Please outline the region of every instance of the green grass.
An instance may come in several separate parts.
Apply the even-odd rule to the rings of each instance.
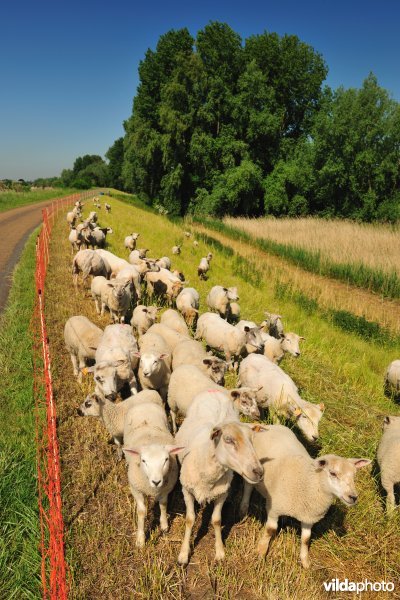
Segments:
[[[398,587],[400,557],[399,514],[388,520],[385,514],[377,480],[368,468],[359,473],[356,484],[361,498],[357,505],[347,510],[337,501],[325,518],[314,528],[310,553],[312,568],[306,572],[299,565],[299,535],[294,523],[286,520],[265,561],[256,559],[255,545],[265,516],[262,503],[253,496],[249,519],[243,523],[237,523],[240,486],[236,485],[223,513],[223,523],[227,534],[225,563],[217,566],[213,563],[214,541],[212,530],[199,537],[188,570],[177,568],[176,561],[184,529],[183,500],[179,491],[173,492],[170,502],[171,532],[161,537],[156,526],[143,552],[134,546],[134,503],[128,487],[124,463],[117,464],[101,423],[76,417],[76,408],[94,384],[88,377],[80,387],[72,377],[70,360],[63,345],[62,332],[66,319],[74,314],[84,314],[102,328],[110,322],[108,316],[98,317],[90,297],[72,292],[71,258],[66,225],[61,217],[55,225],[48,279],[47,312],[58,410],[67,552],[73,579],[71,595],[75,598],[92,598],[96,594],[106,598],[231,598],[324,599],[323,582],[335,577],[357,581],[364,579],[394,581]],[[243,318],[262,321],[265,310],[282,314],[286,329],[305,336],[300,359],[286,356],[281,366],[295,381],[305,399],[327,405],[320,427],[321,439],[320,454],[335,453],[348,457],[365,456],[373,459],[381,433],[382,415],[399,413],[399,407],[384,395],[383,378],[385,367],[400,354],[399,342],[382,343],[382,338],[359,334],[369,325],[356,325],[350,316],[323,314],[318,303],[292,289],[285,292],[269,274],[267,260],[254,264],[208,234],[203,236],[193,232],[200,245],[194,248],[191,238],[183,242],[182,254],[173,258],[173,266],[184,272],[187,281],[200,292],[202,312],[206,310],[205,298],[213,284],[238,285]],[[139,204],[120,202],[113,197],[111,214],[99,213],[101,224],[111,226],[115,232],[108,237],[110,250],[123,257],[129,255],[123,245],[124,236],[131,231],[140,231],[140,246],[150,248],[151,256],[171,255],[171,246],[183,238],[183,226],[143,210]],[[214,255],[207,282],[197,278],[197,263],[211,250]],[[150,507],[147,531],[153,520],[153,511]],[[201,523],[201,509],[196,520],[196,532]],[[234,386],[234,377],[229,376],[229,385]]]
[[[0,212],[38,202],[55,198],[59,198],[67,196],[77,192],[78,190],[61,188],[62,189],[44,190],[39,190],[24,192],[17,192],[9,191],[0,193]]]
[[[385,297],[396,299],[400,298],[400,277],[394,272],[385,272],[379,269],[373,269],[361,263],[338,264],[322,258],[319,252],[312,252],[299,247],[286,244],[282,244],[272,240],[254,237],[250,234],[238,228],[226,224],[219,220],[194,218],[194,221],[200,223],[208,228],[221,233],[236,240],[243,241],[271,254],[285,259],[289,262],[310,272],[339,280],[380,294]]]
[[[39,530],[36,481],[35,421],[34,417],[32,385],[33,378],[32,361],[32,340],[29,327],[33,308],[34,296],[34,273],[35,263],[34,250],[37,232],[34,232],[28,240],[19,263],[14,272],[13,281],[7,306],[0,320],[0,376],[1,382],[0,407],[0,598],[5,600],[27,598],[40,598],[40,576]]]

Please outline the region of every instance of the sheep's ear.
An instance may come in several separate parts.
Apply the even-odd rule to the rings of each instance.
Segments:
[[[383,423],[387,425],[390,424],[390,416],[385,416],[384,419]]]
[[[228,289],[224,287],[223,286],[223,291],[228,292]]]
[[[108,287],[112,287],[110,288],[114,287],[112,283],[108,283],[106,284]],[[114,276],[115,278],[115,275]]]
[[[214,362],[210,359],[206,358],[207,359],[203,359],[203,364],[206,365],[210,365]]]
[[[364,467],[370,465],[372,461],[370,459],[366,459],[362,458],[363,459],[355,458],[350,458],[352,459],[348,459],[356,468],[357,469],[363,468]]]
[[[324,468],[327,466],[328,462],[325,458],[319,458],[321,459],[316,459],[316,462],[319,468],[323,469]]]
[[[236,398],[240,397],[240,392],[241,391],[237,390],[234,389],[230,391],[230,395],[232,398]]]
[[[169,353],[163,353],[159,355],[159,358],[163,360],[169,356]]]
[[[214,427],[211,432],[210,437],[211,440],[217,440],[221,437],[222,431],[220,427]]]
[[[325,404],[323,403],[319,403],[321,404],[318,404],[319,409],[323,412],[325,409]]]
[[[186,448],[184,445],[183,447],[171,445],[166,445],[165,448],[168,453],[172,455],[174,455],[178,454]]]
[[[148,309],[147,308],[143,308],[142,311],[142,312],[147,313],[148,313]]]
[[[250,331],[250,329],[247,325],[246,327],[245,325],[244,330],[246,333]]]
[[[299,339],[304,341],[307,339],[305,337],[301,336],[300,335]]]
[[[131,454],[135,455],[140,456],[140,451],[136,449],[123,448],[123,452],[127,455],[127,454]]]

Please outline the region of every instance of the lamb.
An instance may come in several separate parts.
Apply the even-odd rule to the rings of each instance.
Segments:
[[[377,459],[381,473],[381,480],[382,486],[385,490],[387,495],[386,500],[386,507],[388,512],[392,512],[396,505],[394,490],[394,486],[400,482],[400,416],[385,416],[383,424],[383,434],[380,441],[377,453]]]
[[[112,437],[114,442],[117,446],[117,450],[118,458],[122,458],[122,451],[121,449],[123,442],[124,423],[127,413],[132,406],[136,406],[142,402],[158,402],[160,406],[164,406],[162,400],[158,393],[153,390],[144,390],[118,403],[113,402],[94,393],[89,394],[77,410],[78,416],[92,416],[101,419],[105,428]]]
[[[313,442],[319,438],[318,425],[324,410],[324,404],[315,405],[302,399],[294,382],[281,368],[262,355],[251,354],[242,361],[239,372],[239,384],[258,389],[257,396],[258,405],[263,408],[267,408],[277,415],[281,414],[286,418],[295,419],[297,425],[307,439]]]
[[[96,386],[95,393],[114,401],[118,393],[126,383],[128,383],[132,394],[137,394],[137,383],[134,371],[138,365],[138,359],[136,355],[138,348],[136,340],[129,325],[121,324],[113,324],[106,327],[98,347],[95,354],[95,366],[87,369],[87,372],[93,372]]]
[[[189,336],[185,336],[179,333],[167,326],[160,323],[156,323],[150,327],[148,331],[151,332],[156,333],[162,337],[167,344],[170,350],[171,355],[177,344],[183,341],[186,341],[191,338]]]
[[[282,318],[280,315],[267,312],[265,312],[265,319],[261,325],[265,331],[275,338],[279,339],[284,336],[284,330],[282,322]]]
[[[264,346],[264,343],[261,330],[254,322],[245,320],[240,320],[235,326],[238,330],[245,333],[248,332],[252,332],[251,340],[246,344],[246,349],[247,353],[251,353],[263,350]]]
[[[181,463],[180,479],[186,507],[186,524],[184,537],[178,559],[179,564],[186,565],[189,559],[190,542],[191,534],[195,519],[194,500],[201,504],[214,501],[214,509],[211,518],[215,533],[215,560],[224,560],[225,554],[221,534],[221,511],[228,494],[234,471],[241,475],[248,482],[254,484],[259,482],[263,475],[263,468],[256,456],[253,445],[254,432],[260,430],[260,426],[240,423],[237,416],[232,416],[232,406],[227,398],[218,398],[218,405],[214,398],[208,397],[208,406],[204,404],[204,399],[200,396],[193,402],[183,423],[176,437],[176,443],[186,448],[178,455]],[[218,420],[213,420],[217,414]]]
[[[240,320],[240,316],[241,312],[240,305],[236,302],[230,302],[228,315],[227,318],[228,322],[235,324]]]
[[[88,219],[89,222],[93,223],[97,223],[98,219],[98,216],[96,212],[95,211],[91,211],[89,214]]]
[[[199,294],[194,288],[190,287],[183,289],[179,294],[176,299],[176,305],[177,309],[181,312],[188,326],[194,326],[198,316],[199,308],[199,303],[200,299]]]
[[[105,203],[105,208],[107,213],[110,213],[111,211],[111,205],[109,203]]]
[[[170,270],[171,268],[171,261],[168,256],[164,256],[157,260],[156,259],[156,264],[161,268],[167,269]]]
[[[246,354],[246,344],[251,344],[256,346],[260,342],[255,339],[259,337],[253,332],[255,331],[245,327],[243,332],[227,322],[216,314],[208,312],[202,314],[198,320],[195,339],[204,339],[208,347],[224,352],[227,362],[231,364],[231,359],[238,360],[239,356]],[[232,366],[236,368],[236,362]]]
[[[166,296],[169,305],[171,306],[173,301],[183,289],[185,283],[176,278],[176,281],[171,280],[171,272],[161,269],[157,272],[148,271],[145,275],[145,279],[147,284],[147,293],[150,299],[154,294]]]
[[[71,249],[72,253],[79,251],[80,247],[85,245],[85,235],[75,227],[72,227],[70,231],[69,238],[68,237],[70,244],[71,242]]]
[[[173,246],[172,249],[172,254],[177,255],[179,255],[181,252],[181,245],[177,245],[179,246]]]
[[[385,389],[387,393],[391,393],[396,396],[400,396],[400,360],[393,360],[389,365],[386,371],[385,378]]]
[[[128,467],[128,480],[132,494],[136,502],[137,512],[137,523],[136,544],[139,548],[145,545],[145,534],[144,527],[146,516],[145,496],[150,496],[160,504],[160,525],[163,532],[168,531],[167,507],[168,495],[173,489],[178,478],[178,467],[175,455],[184,448],[174,444],[174,440],[169,431],[167,419],[164,408],[155,402],[143,402],[137,406],[133,406],[126,415],[124,426],[124,450]]]
[[[148,330],[140,339],[140,352],[136,352],[136,356],[140,358],[138,376],[141,385],[143,389],[153,389],[159,392],[164,401],[166,401],[171,372],[171,357],[169,347],[161,336]]]
[[[130,281],[115,279],[111,281],[107,281],[104,277],[95,277],[92,282],[91,287],[92,296],[95,302],[96,309],[98,314],[104,315],[104,311],[106,307],[108,308],[113,322],[124,322],[125,317],[130,307],[132,298]]]
[[[85,249],[87,250],[79,250],[73,260],[72,271],[75,288],[77,288],[78,282],[78,276],[79,272],[82,272],[83,284],[84,288],[89,276],[103,276],[107,279],[109,279],[111,275],[111,268],[107,260],[101,256],[96,251]]]
[[[229,316],[229,307],[231,301],[237,301],[239,298],[237,294],[237,288],[235,287],[226,288],[222,286],[215,286],[211,288],[211,289],[207,297],[207,305],[211,311],[218,312],[221,317],[226,318]]]
[[[189,337],[189,331],[184,319],[182,317],[178,312],[172,309],[167,309],[161,316],[160,323],[172,329],[185,336]]]
[[[227,369],[227,365],[225,361],[215,356],[206,353],[201,343],[191,339],[190,339],[179,342],[174,348],[172,356],[172,369],[174,370],[178,367],[183,364],[196,366],[199,369],[214,382],[219,385],[223,386],[225,373]]]
[[[268,550],[270,540],[276,534],[279,516],[289,516],[301,522],[301,540],[300,557],[303,568],[310,568],[309,545],[313,525],[324,517],[336,497],[349,507],[357,503],[358,495],[355,487],[354,478],[357,470],[370,464],[372,460],[361,458],[345,458],[331,454],[312,459],[291,430],[281,425],[268,426],[267,430],[254,437],[254,446],[257,456],[264,468],[263,480],[254,486],[246,482],[240,509],[242,516],[247,513],[251,493],[253,486],[266,500],[266,511],[268,516],[264,531],[258,543],[258,554],[263,557]]]
[[[157,317],[157,313],[160,309],[154,306],[149,306],[139,305],[135,307],[131,320],[131,325],[134,333],[139,337],[145,334],[150,327],[155,323]]]
[[[198,268],[198,275],[200,279],[204,280],[208,279],[206,275],[210,267],[210,263],[205,256],[200,261]]]
[[[137,268],[133,265],[127,265],[119,270],[117,276],[118,280],[130,282],[132,291],[134,290],[135,296],[134,300],[140,300],[142,296],[141,281],[141,275]]]
[[[87,362],[95,360],[95,353],[102,337],[103,331],[84,316],[73,316],[68,319],[64,328],[64,338],[66,347],[70,354],[74,375],[80,383],[82,380],[82,369],[86,366]]]
[[[146,248],[141,248],[139,249],[135,249],[131,251],[128,258],[128,262],[131,264],[135,264],[141,260],[146,259],[147,252],[150,250]]]
[[[171,415],[174,433],[176,430],[176,418],[178,413],[185,416],[195,397],[202,392],[209,392],[213,394],[220,393],[228,396],[236,409],[244,414],[253,418],[258,418],[260,414],[257,406],[255,390],[247,388],[228,390],[216,384],[213,380],[208,377],[196,366],[183,364],[179,366],[172,372],[168,392],[168,404],[171,410]]]
[[[66,218],[67,222],[71,229],[76,226],[77,214],[75,210],[74,210],[67,213],[67,217]]]
[[[124,246],[131,251],[133,251],[136,247],[137,240],[140,235],[139,233],[133,233],[128,236],[126,236],[124,242]]]

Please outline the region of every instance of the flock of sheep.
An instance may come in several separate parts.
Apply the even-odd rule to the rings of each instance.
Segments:
[[[240,319],[237,287],[212,286],[207,297],[208,311],[199,316],[199,294],[193,287],[185,287],[184,274],[171,270],[170,258],[152,259],[146,257],[148,249],[136,249],[139,233],[133,233],[125,238],[125,246],[129,252],[128,261],[104,249],[108,228],[98,227],[96,211],[80,223],[82,206],[79,201],[66,219],[71,228],[69,237],[73,250],[78,250],[73,259],[72,273],[76,291],[80,273],[84,291],[91,275],[90,291],[98,314],[109,312],[111,323],[103,331],[83,315],[73,316],[65,323],[65,343],[72,360],[74,374],[81,382],[83,373],[93,373],[94,389],[77,410],[80,415],[99,417],[115,442],[119,458],[126,457],[130,489],[136,501],[137,521],[136,543],[141,548],[145,542],[146,497],[151,497],[160,504],[160,525],[163,532],[168,529],[167,500],[179,477],[186,506],[186,526],[178,561],[183,566],[189,562],[191,534],[195,518],[194,500],[199,503],[214,502],[212,521],[215,533],[215,558],[224,559],[224,548],[221,536],[221,510],[228,495],[234,472],[244,479],[244,489],[239,512],[246,516],[252,490],[256,489],[266,500],[267,522],[258,544],[258,553],[264,555],[277,528],[279,516],[287,515],[301,522],[301,563],[306,568],[310,565],[308,549],[313,525],[324,517],[336,497],[347,505],[355,504],[358,497],[354,482],[357,469],[372,463],[366,458],[346,458],[331,454],[312,458],[290,428],[279,424],[269,425],[259,420],[267,410],[276,424],[279,417],[291,420],[308,441],[316,442],[324,407],[302,399],[294,381],[277,365],[286,351],[298,358],[301,335],[285,333],[280,315],[268,314],[261,324]],[[387,510],[395,508],[394,486],[400,479],[400,417],[389,416],[384,419],[384,431],[378,450],[382,484],[387,494]],[[386,384],[400,388],[400,360],[389,366]],[[224,388],[224,377],[228,368],[238,372],[237,388]],[[205,280],[213,258],[210,252],[199,264],[198,277]],[[151,304],[155,296],[169,306],[157,322],[160,308]],[[239,413],[258,422],[241,422]],[[181,246],[174,246],[171,254],[180,254]],[[184,419],[178,429],[179,416]]]

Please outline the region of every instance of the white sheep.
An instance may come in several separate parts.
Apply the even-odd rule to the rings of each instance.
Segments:
[[[161,257],[161,258],[156,260],[156,264],[161,268],[167,269],[170,270],[171,268],[171,261],[169,257],[165,256]]]
[[[186,565],[189,559],[190,542],[191,534],[195,519],[194,500],[201,504],[214,501],[214,508],[211,519],[215,534],[215,560],[224,560],[225,553],[221,535],[221,511],[228,494],[234,471],[251,483],[257,483],[262,478],[263,468],[256,456],[253,445],[254,432],[260,430],[260,426],[240,423],[237,416],[232,416],[232,407],[228,398],[208,398],[209,407],[204,404],[204,400],[200,395],[192,404],[184,421],[176,437],[176,443],[186,448],[178,455],[181,463],[180,480],[186,507],[186,524],[184,537],[178,559],[179,564]]]
[[[149,330],[140,338],[139,342],[140,352],[136,352],[136,356],[140,358],[138,374],[139,381],[143,389],[153,389],[158,391],[163,399],[166,401],[171,372],[171,363],[172,359],[169,347],[161,336]]]
[[[97,226],[89,230],[89,234],[87,237],[87,242],[89,246],[92,246],[92,248],[104,248],[106,242],[107,234],[113,233],[112,228],[108,227],[102,227]]]
[[[214,311],[218,313],[221,317],[226,318],[229,316],[230,308],[230,302],[239,300],[237,293],[237,288],[233,287],[227,288],[219,285],[211,288],[206,300],[208,306],[210,311]]]
[[[200,297],[198,291],[191,287],[183,289],[179,294],[176,299],[176,305],[177,309],[181,312],[188,326],[194,326],[199,312],[199,307]]]
[[[189,331],[185,321],[181,315],[176,311],[172,309],[167,309],[161,316],[160,323],[172,329],[185,336],[189,337]]]
[[[129,325],[121,324],[113,324],[106,327],[95,354],[95,366],[85,370],[94,373],[95,386],[95,393],[99,394],[111,400],[115,399],[118,393],[126,383],[128,383],[132,394],[136,394],[138,387],[134,371],[136,370],[139,361],[136,355],[138,348],[136,340]]]
[[[118,457],[122,459],[122,449],[125,417],[130,408],[137,405],[142,402],[157,402],[163,407],[162,399],[156,391],[152,390],[143,390],[137,394],[117,403],[94,393],[89,394],[77,410],[78,416],[91,416],[100,419],[116,445]]]
[[[169,348],[171,355],[175,348],[178,343],[192,339],[188,336],[185,336],[179,333],[167,326],[160,323],[156,323],[150,327],[148,331],[151,332],[156,333],[162,337],[167,344]]]
[[[224,352],[227,362],[232,364],[232,359],[237,361],[239,357],[246,354],[246,344],[251,344],[255,346],[259,343],[257,333],[253,330],[246,327],[243,332],[223,319],[218,314],[208,312],[202,314],[198,319],[195,339],[205,339],[207,346],[219,351]],[[233,363],[234,368],[237,363]]]
[[[134,333],[139,337],[145,334],[150,327],[155,323],[157,318],[157,314],[160,309],[158,307],[152,306],[139,305],[135,307],[131,320],[131,325]]]
[[[352,506],[357,502],[358,494],[353,480],[358,469],[370,464],[372,460],[354,458],[348,459],[331,454],[312,459],[291,430],[286,427],[276,425],[267,427],[265,431],[254,437],[254,446],[256,454],[264,468],[263,480],[253,487],[266,499],[267,522],[258,544],[258,552],[262,557],[266,554],[271,538],[276,534],[279,516],[287,516],[297,519],[301,524],[301,540],[300,559],[304,568],[310,567],[309,552],[309,545],[312,527],[325,515],[337,496],[345,505]],[[246,515],[253,486],[246,481],[240,511],[242,516]]]
[[[117,278],[120,281],[130,282],[131,286],[131,290],[133,295],[133,299],[135,302],[141,299],[142,295],[141,282],[141,275],[136,266],[132,265],[127,265],[118,271]]]
[[[394,486],[400,482],[400,416],[386,416],[383,425],[383,434],[380,441],[377,452],[377,459],[381,473],[381,480],[382,486],[385,490],[387,495],[386,502],[387,511],[390,512],[396,507],[395,501]]]
[[[181,365],[194,365],[218,385],[224,385],[224,379],[227,368],[227,365],[225,361],[213,355],[207,354],[202,344],[191,339],[179,342],[175,347],[172,354],[172,369],[174,370]]]
[[[97,223],[98,219],[98,216],[96,212],[95,211],[91,211],[89,214],[88,219],[89,222],[93,223]]]
[[[95,277],[92,282],[91,287],[92,296],[95,302],[96,309],[99,314],[104,315],[105,308],[108,308],[113,322],[124,322],[125,317],[130,308],[132,299],[131,286],[131,281],[115,279],[109,281],[102,277]]]
[[[168,428],[168,423],[164,408],[154,402],[143,402],[137,406],[133,406],[126,415],[124,427],[124,451],[128,466],[128,477],[129,485],[137,506],[137,523],[136,544],[139,548],[145,545],[145,533],[144,528],[146,516],[146,510],[145,497],[151,497],[160,504],[160,525],[162,531],[168,531],[167,506],[168,496],[175,486],[178,476],[178,467],[175,455],[182,450],[182,446],[177,446]]]
[[[257,419],[260,415],[257,405],[256,396],[256,390],[248,388],[240,388],[228,390],[223,387],[218,385],[196,366],[184,364],[179,366],[172,372],[168,390],[168,404],[170,408],[173,427],[173,431],[176,432],[176,418],[178,414],[185,416],[195,397],[202,392],[221,393],[229,397],[236,409],[245,415]]]
[[[78,215],[77,214],[74,210],[69,212],[68,211],[66,218],[68,225],[72,228],[75,226]]]
[[[210,268],[210,261],[206,259],[208,258],[206,257],[202,257],[198,266],[198,275],[200,279],[205,280],[207,279],[207,273]],[[196,246],[195,242],[194,243]]]
[[[264,343],[261,328],[257,326],[255,322],[244,320],[240,320],[235,326],[238,330],[244,333],[252,332],[251,340],[246,344],[246,349],[247,353],[251,353],[264,350]]]
[[[295,419],[297,425],[302,432],[309,441],[316,441],[319,435],[318,426],[325,407],[323,403],[316,405],[302,399],[294,382],[279,366],[270,361],[267,357],[257,354],[251,354],[242,361],[239,371],[239,381],[241,385],[258,389],[257,396],[258,403],[260,407],[269,409],[273,414]]]
[[[146,248],[141,248],[139,249],[135,249],[131,251],[128,257],[128,262],[133,265],[137,264],[140,260],[146,259],[147,252],[150,250]]]
[[[299,342],[305,338],[295,333],[291,332],[284,334],[284,337],[277,338],[262,331],[261,334],[264,344],[264,355],[277,365],[283,357],[285,352],[290,354],[296,358],[300,356],[300,346]]]
[[[179,246],[173,246],[172,249],[172,254],[177,255],[181,254],[181,245],[177,245]]]
[[[102,249],[98,249],[94,251],[100,256],[107,261],[111,268],[112,274],[115,277],[117,277],[120,271],[130,266],[129,262],[117,256],[109,251]]]
[[[228,322],[235,324],[240,320],[241,310],[240,305],[236,302],[230,302],[229,307],[228,315],[227,318]]]
[[[82,280],[83,286],[84,288],[90,275],[94,276],[103,276],[108,279],[111,277],[111,268],[107,260],[101,256],[98,255],[96,251],[86,249],[84,250],[79,250],[73,259],[72,270],[74,284],[76,289],[78,284],[78,276],[81,271],[82,273]]]
[[[111,211],[111,205],[109,203],[105,203],[105,208],[107,213],[110,213]]]
[[[145,278],[147,285],[147,293],[149,298],[152,298],[153,294],[155,294],[166,297],[167,300],[170,306],[182,290],[185,284],[177,277],[172,280],[173,275],[166,269],[161,269],[157,272],[151,271],[145,272]]]
[[[70,354],[74,375],[80,383],[82,380],[82,369],[86,366],[88,361],[95,361],[95,353],[100,342],[103,332],[100,328],[93,324],[87,317],[81,315],[70,317],[67,321],[64,328],[64,338],[66,347]]]
[[[395,360],[391,362],[386,371],[385,378],[385,387],[387,392],[392,393],[397,396],[400,395],[400,360]]]

